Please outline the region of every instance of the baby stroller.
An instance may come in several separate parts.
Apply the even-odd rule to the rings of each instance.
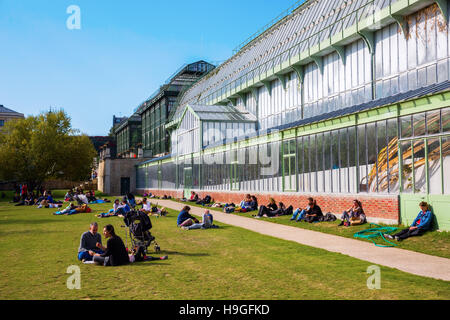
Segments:
[[[160,252],[161,250],[153,235],[149,232],[152,227],[152,224],[149,216],[143,212],[137,211],[132,210],[125,215],[124,221],[129,233],[130,239],[134,249],[143,249],[146,254],[147,250],[153,241],[154,243],[155,252]]]

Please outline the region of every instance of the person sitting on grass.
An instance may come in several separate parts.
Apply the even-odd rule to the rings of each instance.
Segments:
[[[88,200],[88,202],[96,202],[97,200],[95,196],[90,192],[90,191],[86,193],[86,196]]]
[[[199,220],[194,217],[189,213],[191,209],[189,206],[185,206],[179,214],[177,218],[177,226],[181,228],[182,227],[186,227],[190,226],[194,224],[194,222],[198,224],[199,222]]]
[[[199,223],[193,224],[189,226],[182,226],[181,228],[184,230],[193,230],[200,229],[219,228],[213,224],[213,217],[209,210],[205,210],[205,212],[203,215],[202,219],[202,223]]]
[[[70,190],[65,194],[64,198],[66,202],[74,201],[73,193],[72,190]]]
[[[34,193],[28,193],[27,197],[24,200],[25,205],[30,206],[35,204],[36,200],[34,196]]]
[[[207,195],[202,199],[197,201],[196,204],[199,205],[205,206],[209,204],[210,204],[211,200],[211,196]]]
[[[138,210],[147,214],[147,215],[152,213],[152,205],[150,201],[148,201],[146,197],[144,197],[141,204],[142,204],[142,208]]]
[[[20,197],[18,193],[16,192],[14,195],[11,203],[16,203],[20,202]]]
[[[251,206],[252,199],[250,194],[247,194],[244,199],[240,202],[240,206],[238,206],[242,209],[248,210]]]
[[[257,196],[252,195],[251,198],[252,200],[250,204],[250,211],[257,211],[258,209],[258,201],[256,197]]]
[[[276,214],[277,209],[278,211],[278,207],[274,199],[272,198],[269,199],[269,204],[266,206],[262,205],[259,209],[259,211],[255,218],[268,217],[274,217]]]
[[[300,208],[296,209],[292,216],[290,220],[292,221],[295,220],[298,222],[303,221],[309,222],[311,223],[315,221],[319,221],[319,218],[323,216],[322,210],[321,209],[317,204],[317,203],[313,198],[309,197],[308,200],[308,205],[305,209],[301,210]]]
[[[121,203],[117,208],[115,211],[115,215],[118,216],[124,217],[128,213],[132,210],[131,209],[128,203],[127,197],[124,197]]]
[[[434,216],[429,207],[427,202],[420,202],[419,206],[421,210],[416,218],[413,222],[410,228],[407,228],[393,235],[384,234],[385,238],[394,239],[398,241],[401,241],[413,236],[420,236],[431,229]]]
[[[102,218],[104,218],[116,216],[118,215],[118,210],[121,205],[119,199],[115,199],[114,203],[113,204],[113,208],[111,209],[106,213],[101,213],[97,215],[97,217]]]
[[[93,258],[94,263],[105,266],[119,266],[128,264],[130,262],[127,250],[121,238],[115,234],[114,227],[111,225],[106,225],[103,230],[103,234],[106,239],[108,239],[106,248],[101,245],[101,243],[97,243],[96,247],[104,251],[103,253],[97,253],[93,250],[90,250],[89,253]]]
[[[200,199],[199,198],[198,194],[193,191],[191,191],[191,196],[189,200],[187,201],[190,202],[196,202]]]
[[[126,197],[126,198],[128,201],[129,207],[131,208],[135,208],[136,206],[136,202],[135,197],[132,193],[128,193]]]
[[[288,215],[292,215],[293,213],[293,207],[291,204],[289,207],[285,207],[287,206],[282,202],[279,202],[278,209],[273,212],[274,216],[278,217],[281,216]]]
[[[364,224],[366,223],[366,217],[360,201],[356,199],[354,200],[353,201],[353,206],[349,209],[348,210],[343,212],[341,219],[343,221],[337,226],[348,226],[346,227]]]
[[[93,257],[89,252],[93,252],[97,254],[103,253],[103,251],[99,248],[98,244],[102,244],[101,236],[98,232],[98,223],[94,222],[90,224],[89,231],[84,232],[81,237],[80,242],[78,253],[78,260],[85,262],[86,261],[92,261]]]

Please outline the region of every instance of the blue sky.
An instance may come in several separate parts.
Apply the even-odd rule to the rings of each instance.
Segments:
[[[297,1],[293,0],[241,0],[215,1],[211,0],[173,1],[139,0],[128,1],[118,0],[0,0],[0,104],[26,115],[37,114],[52,107],[64,109],[71,116],[73,127],[89,135],[107,135],[112,124],[112,115],[129,116],[137,106],[149,96],[172,74],[182,65],[201,59],[213,62],[227,60],[236,46]],[[81,11],[81,30],[69,30],[65,24],[70,15],[65,12],[70,5],[78,5]]]

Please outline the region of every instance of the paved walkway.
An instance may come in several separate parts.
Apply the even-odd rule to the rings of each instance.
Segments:
[[[299,243],[308,246],[324,249],[331,252],[341,253],[355,258],[376,264],[393,268],[416,275],[448,281],[450,281],[450,259],[428,255],[411,251],[395,248],[384,248],[378,247],[368,242],[347,238],[314,231],[239,216],[231,214],[227,214],[216,211],[212,211],[215,221],[230,225],[247,229],[261,234]],[[177,210],[181,210],[184,204],[168,200],[158,200],[158,205]],[[205,209],[193,206],[191,206],[191,214],[201,217]]]

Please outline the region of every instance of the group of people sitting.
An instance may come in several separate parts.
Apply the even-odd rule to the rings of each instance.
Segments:
[[[189,199],[187,199],[184,197],[180,199],[180,201],[185,202],[190,202],[194,203],[198,205],[206,206],[210,205],[212,200],[211,196],[207,195],[202,199],[199,199],[199,195],[196,192],[192,191],[191,190],[191,195]],[[165,199],[170,199],[168,198],[167,198]],[[164,200],[164,197],[163,198]]]
[[[106,213],[101,213],[96,216],[102,218],[106,218],[115,216],[124,217],[129,212],[134,209],[138,206],[142,207],[136,210],[143,212],[148,215],[166,216],[168,212],[165,208],[158,208],[158,205],[154,205],[145,197],[140,201],[136,201],[134,195],[130,194],[122,198],[122,200],[116,199],[113,204],[113,208]]]
[[[102,240],[101,236],[98,232],[98,224],[94,222],[91,223],[88,231],[82,234],[78,251],[78,259],[84,263],[92,263],[105,266],[119,266],[128,264],[133,262],[157,260],[165,260],[169,258],[166,256],[156,258],[148,256],[142,254],[142,248],[134,248],[130,253],[125,246],[122,239],[118,236],[116,234],[113,226],[109,224],[104,227],[103,232],[104,237],[108,240],[105,248],[102,244]]]
[[[63,206],[61,201],[55,201],[52,195],[51,191],[43,190],[40,196],[38,190],[37,195],[32,191],[20,196],[17,192],[12,199],[12,203],[15,203],[15,206],[32,206],[36,205],[40,208],[55,208]]]
[[[258,210],[258,202],[257,197],[253,195],[247,194],[244,199],[240,202],[239,206],[237,206],[233,203],[228,204],[228,203],[224,204],[223,206],[223,210],[225,213],[240,212],[249,212]]]
[[[73,188],[66,193],[64,198],[66,202],[76,201],[80,204],[84,203],[85,204],[109,203],[112,202],[106,198],[102,199],[97,199],[95,196],[95,191],[91,190],[85,193],[83,191],[80,187],[74,190]]]
[[[191,207],[185,206],[178,215],[177,220],[177,226],[184,230],[206,229],[215,228],[219,227],[213,224],[214,219],[212,215],[209,210],[205,210],[205,211],[202,217],[202,223],[196,218],[190,214]]]

